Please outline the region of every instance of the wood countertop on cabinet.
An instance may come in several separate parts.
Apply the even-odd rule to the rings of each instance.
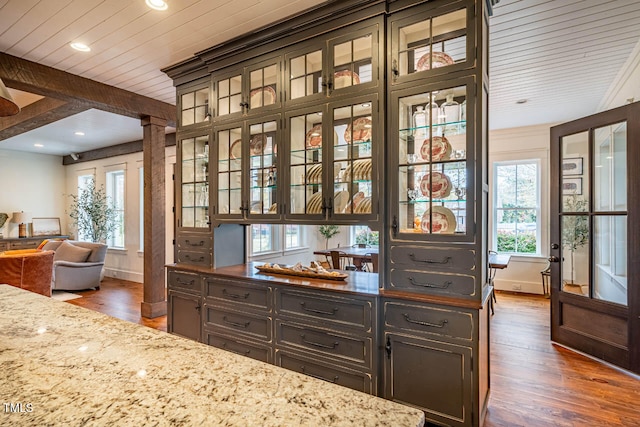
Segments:
[[[257,270],[255,266],[262,266],[263,262],[251,262],[244,264],[210,269],[186,264],[172,264],[166,267],[170,269],[219,276],[233,279],[248,280],[255,282],[284,285],[301,288],[319,290],[323,289],[329,291],[360,295],[379,296],[379,277],[377,273],[350,271],[343,271],[349,276],[343,281],[322,279],[318,278],[308,278],[267,273],[263,273]]]

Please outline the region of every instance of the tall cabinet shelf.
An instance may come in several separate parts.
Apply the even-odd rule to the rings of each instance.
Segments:
[[[439,425],[482,426],[489,395],[489,299],[493,290],[487,276],[487,200],[488,18],[493,0],[346,0],[325,4],[262,31],[198,53],[193,59],[163,70],[178,84],[179,111],[204,121],[177,129],[186,138],[208,138],[208,226],[195,219],[191,229],[184,226],[187,215],[203,214],[197,204],[189,205],[181,195],[178,241],[189,233],[213,237],[211,267],[216,267],[216,231],[220,224],[234,226],[255,223],[286,224],[363,224],[380,231],[379,292],[366,297],[374,318],[369,332],[373,358],[365,365],[345,364],[354,378],[367,378],[367,392],[423,409],[428,421]],[[175,185],[178,193],[202,183],[189,170],[191,159],[179,150],[182,173]],[[205,121],[181,96],[192,93],[199,98],[208,89],[209,115]],[[204,280],[220,283],[214,270],[188,270]],[[280,331],[275,330],[276,355],[264,360],[284,364],[277,347]],[[265,316],[277,326],[283,321],[278,310]],[[247,345],[246,341],[229,338],[235,345]],[[179,139],[183,147],[190,141]]]

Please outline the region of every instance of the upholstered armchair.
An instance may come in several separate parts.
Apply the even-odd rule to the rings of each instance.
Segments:
[[[93,288],[99,289],[107,250],[107,244],[65,240],[62,242],[55,241],[49,242],[43,247],[43,251],[50,249],[55,250],[52,279],[52,290],[81,290]]]

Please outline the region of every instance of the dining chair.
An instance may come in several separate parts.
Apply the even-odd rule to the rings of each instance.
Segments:
[[[338,251],[334,250],[335,251],[330,251],[331,261],[333,269],[348,270],[356,270],[355,265],[352,265],[346,253],[342,251]]]
[[[497,251],[490,250],[488,251],[487,264],[489,269],[488,273],[488,281],[492,286],[497,270],[497,269],[491,265],[490,261],[491,255],[498,255]],[[492,298],[490,302],[491,313],[494,314],[494,303],[497,303],[495,286],[492,293]]]
[[[370,258],[371,268],[371,272],[376,273],[377,273],[379,268],[378,266],[379,254],[377,253],[368,253],[364,256]]]

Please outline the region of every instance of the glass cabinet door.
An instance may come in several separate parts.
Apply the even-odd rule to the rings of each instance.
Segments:
[[[323,123],[324,111],[319,109],[296,114],[287,118],[289,133],[288,160],[289,166],[288,211],[292,216],[309,215],[317,217],[325,215],[325,201],[323,197],[323,140],[325,139]]]
[[[277,195],[277,182],[279,173],[277,160],[279,136],[277,121],[273,120],[249,125],[249,202],[249,217],[260,215],[278,216]]]
[[[248,98],[245,102],[245,106],[248,107],[247,112],[253,111],[271,106],[276,106],[280,104],[279,96],[280,90],[280,61],[275,59],[257,65],[252,67],[247,70],[248,79]]]
[[[333,188],[330,206],[331,217],[344,218],[348,216],[360,215],[369,215],[375,212],[378,201],[373,187],[377,187],[376,181],[374,140],[373,136],[375,119],[371,114],[375,107],[373,101],[369,99],[356,103],[332,108],[332,121],[333,135],[331,147],[331,166],[329,170]]]
[[[331,90],[340,92],[344,89],[369,83],[374,84],[378,82],[378,28],[374,26],[367,29],[330,40],[329,44],[330,62],[329,66],[330,86]]]
[[[398,175],[397,179],[398,203],[398,214],[393,217],[395,233],[415,235],[459,235],[468,233],[468,194],[470,190],[467,180],[469,173],[467,163],[469,146],[467,137],[466,104],[468,94],[467,85],[463,85],[397,97],[398,133],[397,147]]]
[[[215,133],[215,138],[217,146],[216,160],[217,166],[217,191],[215,203],[215,212],[217,218],[243,218],[244,206],[242,197],[243,181],[242,177],[243,173],[243,156],[248,155],[249,151],[243,147],[243,127],[231,127],[233,128],[217,129]]]
[[[325,55],[325,50],[321,47],[312,47],[305,50],[289,54],[285,58],[286,73],[288,81],[287,101],[300,101],[315,97],[324,94],[326,83],[323,78],[323,67]]]
[[[214,78],[214,86],[217,102],[217,106],[216,117],[223,117],[242,114],[244,105],[242,89],[243,79],[242,72],[237,72],[227,76]]]
[[[209,108],[209,103],[210,93],[209,84],[207,83],[204,87],[200,87],[195,89],[189,89],[180,92],[179,97],[180,114],[179,119],[180,120],[179,125],[182,127],[194,125],[194,124],[209,123],[211,116]]]
[[[210,223],[209,212],[209,136],[197,136],[197,137],[181,139],[180,143],[181,171],[181,219],[180,226],[183,228],[208,228]]]
[[[461,6],[460,4],[445,8],[441,7],[421,14],[404,14],[404,18],[393,21],[391,25],[391,42],[392,55],[390,75],[393,83],[402,81],[416,73],[428,72],[432,74],[446,73],[460,68],[459,64],[467,64],[474,58],[469,58],[473,44],[467,29],[467,20],[469,16],[473,16],[473,4],[469,2]]]

